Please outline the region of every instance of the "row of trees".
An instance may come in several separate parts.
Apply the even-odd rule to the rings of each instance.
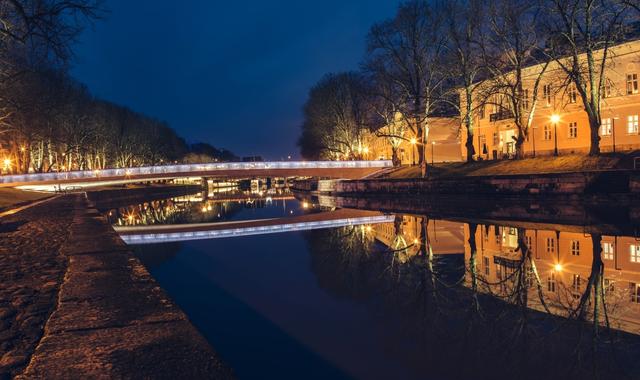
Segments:
[[[553,91],[560,94],[574,88],[588,116],[591,135],[591,155],[600,154],[598,131],[600,127],[603,92],[612,57],[611,47],[627,38],[640,14],[637,0],[446,0],[439,1],[411,0],[400,5],[394,17],[374,25],[367,36],[367,50],[359,72],[329,74],[312,89],[304,109],[305,118],[299,143],[304,156],[332,158],[358,157],[351,152],[359,145],[358,137],[366,130],[388,139],[394,151],[394,161],[398,161],[395,149],[401,141],[413,135],[417,138],[418,157],[422,167],[426,167],[424,149],[429,139],[430,117],[457,114],[466,133],[467,160],[472,161],[476,153],[473,146],[475,128],[474,119],[486,105],[510,114],[517,132],[515,144],[517,158],[523,157],[523,144],[528,135],[536,108],[542,79],[553,65],[555,77]]]
[[[75,38],[86,24],[100,18],[103,12],[99,0],[9,0],[0,2],[0,155],[3,172],[40,172],[70,170],[99,169],[107,167],[126,167],[197,159],[202,161],[234,159],[233,154],[206,144],[189,145],[164,122],[135,112],[127,108],[92,96],[86,87],[69,76],[68,69],[72,54],[71,47]]]

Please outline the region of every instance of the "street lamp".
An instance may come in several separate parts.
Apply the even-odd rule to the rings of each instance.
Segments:
[[[560,116],[557,114],[552,114],[550,118],[550,120],[554,125],[554,156],[558,156],[558,150],[557,131],[557,124],[560,120]]]
[[[432,147],[432,159],[431,161],[433,167],[434,164],[434,153],[435,141],[432,141],[431,145]]]
[[[416,164],[415,159],[415,148],[417,141],[417,140],[415,137],[410,139],[410,142],[412,146],[412,165],[414,165]]]

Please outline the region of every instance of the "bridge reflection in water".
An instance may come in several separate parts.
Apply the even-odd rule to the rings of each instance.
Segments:
[[[148,244],[195,240],[236,237],[321,229],[360,225],[369,225],[393,222],[395,216],[368,211],[344,210],[338,210],[334,212],[326,212],[293,217],[233,222],[205,223],[172,225],[163,225],[128,227],[114,226],[116,230],[127,244]]]

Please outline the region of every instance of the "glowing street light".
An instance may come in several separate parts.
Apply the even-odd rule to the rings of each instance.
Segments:
[[[559,115],[555,113],[551,115],[550,120],[554,125],[554,156],[558,156],[558,150],[557,131],[557,125],[560,120],[560,116]]]
[[[562,265],[560,263],[556,263],[554,266],[554,271],[559,272],[561,272],[563,269]]]

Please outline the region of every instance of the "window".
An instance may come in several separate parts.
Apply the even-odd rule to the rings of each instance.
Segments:
[[[614,258],[614,250],[613,243],[609,242],[603,242],[602,245],[602,249],[603,259],[606,260],[613,260]]]
[[[550,292],[555,292],[556,290],[556,283],[555,272],[550,272],[549,276],[547,280],[547,290]]]
[[[639,121],[637,113],[636,115],[629,115],[628,118],[628,125],[627,123],[628,131],[626,131],[630,134],[638,134],[639,127]]]
[[[632,244],[631,244],[629,248],[630,254],[630,261],[634,263],[640,263],[640,245]]]
[[[571,122],[570,124],[569,122],[568,133],[568,137],[571,139],[573,139],[577,138],[577,130],[578,132],[577,126],[577,122]]]
[[[615,289],[615,281],[610,279],[605,278],[604,281],[604,286],[606,291],[614,291]]]
[[[551,128],[549,125],[544,125],[543,132],[544,130],[544,134],[543,139],[546,140],[551,140],[552,135]]]
[[[479,144],[480,154],[486,154],[487,152],[486,137],[484,134],[480,134],[478,138],[479,140]]]
[[[493,135],[493,145],[494,147],[499,145],[499,136],[497,132],[494,132]]]
[[[630,301],[633,303],[640,303],[640,287],[635,283],[631,282],[629,283]]]
[[[483,103],[479,108],[479,117],[480,119],[484,119],[485,117],[485,106]]]
[[[577,240],[572,240],[570,246],[570,251],[572,256],[579,256],[580,254],[580,242]]]
[[[528,89],[524,89],[523,92],[523,102],[522,102],[524,110],[529,110],[529,91]]]
[[[490,275],[490,262],[489,257],[483,257],[483,263],[485,275],[488,276]]]
[[[546,249],[547,253],[554,253],[555,251],[555,239],[553,238],[549,238],[549,236],[546,240]]]
[[[543,86],[543,97],[545,101],[546,106],[550,106],[551,104],[551,85],[549,84]]]
[[[574,274],[573,276],[572,285],[572,289],[577,292],[581,291],[580,290],[581,284],[581,278],[579,274]]]
[[[532,247],[532,237],[530,236],[526,236],[526,243],[528,248],[531,249]]]
[[[633,73],[635,74],[627,74],[626,77],[627,78],[626,82],[627,90],[627,94],[637,94],[639,90],[638,83],[638,77],[637,73]]]
[[[575,86],[574,85],[570,86],[570,87],[568,91],[569,103],[576,103],[577,101],[577,90]]]
[[[613,97],[613,91],[614,89],[613,84],[609,79],[605,79],[605,82],[603,96],[605,98],[610,98],[612,95]]]
[[[605,118],[601,120],[600,135],[603,136],[610,136],[612,133],[612,119],[610,118]]]

